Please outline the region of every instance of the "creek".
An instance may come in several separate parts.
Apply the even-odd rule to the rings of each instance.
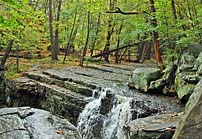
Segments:
[[[135,68],[134,65],[122,65],[121,67],[116,65],[104,65],[100,66],[90,66],[85,68],[77,67],[69,67],[62,69],[51,69],[43,71],[36,70],[27,72],[25,76],[8,83],[7,91],[2,98],[10,98],[9,106],[28,106],[47,110],[57,115],[61,115],[67,119],[77,127],[83,139],[130,139],[129,124],[136,119],[168,113],[175,112],[181,112],[184,108],[179,104],[179,100],[173,97],[161,96],[154,94],[145,94],[132,90],[127,87],[127,81],[133,69]]]
[[[92,101],[87,104],[84,109],[79,116],[78,121],[77,127],[82,136],[82,139],[130,139],[129,134],[128,125],[131,121],[136,119],[159,114],[163,112],[178,112],[182,109],[176,107],[176,108],[165,101],[164,100],[169,98],[164,97],[160,97],[153,95],[145,95],[137,92],[134,96],[134,91],[130,90],[127,91],[128,95],[124,95],[114,89],[110,88],[103,88],[99,90],[96,90],[92,97],[90,97]],[[107,105],[107,111],[106,107]]]

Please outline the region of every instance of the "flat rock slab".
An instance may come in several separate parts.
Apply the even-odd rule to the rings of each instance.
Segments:
[[[57,117],[53,115],[49,112],[43,110],[35,109],[28,107],[17,107],[15,108],[6,108],[0,109],[0,138],[3,139],[80,139],[80,136],[75,127],[65,119]]]
[[[179,115],[181,114],[175,113],[171,113],[169,114],[164,114],[155,116],[151,116],[146,118],[140,118],[133,121],[129,124],[130,134],[130,135],[132,138],[133,139],[171,139],[174,133],[174,132],[179,120]]]

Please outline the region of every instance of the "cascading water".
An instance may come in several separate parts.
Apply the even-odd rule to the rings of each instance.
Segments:
[[[114,105],[110,113],[107,114],[107,117],[105,121],[104,120],[103,129],[103,139],[127,139],[127,133],[126,128],[127,130],[127,124],[131,121],[132,117],[131,108],[131,99],[128,99],[120,101],[119,99],[114,103],[119,103]]]
[[[126,132],[127,125],[132,119],[131,107],[131,103],[132,99],[123,97],[118,97],[115,95],[115,91],[111,89],[102,89],[99,93],[99,98],[95,99],[86,105],[84,110],[83,111],[80,115],[78,121],[78,125],[77,127],[81,134],[82,138],[83,139],[127,139],[127,130]],[[101,100],[106,99],[107,95],[109,92],[114,95],[111,99],[111,108],[107,111],[106,109],[103,113],[102,109],[103,105]],[[110,106],[105,106],[109,108]]]
[[[80,133],[82,137],[82,139],[94,139],[95,137],[94,133],[93,135],[94,125],[95,127],[97,123],[100,118],[101,115],[99,114],[100,110],[101,103],[101,99],[106,96],[106,91],[104,90],[102,90],[99,95],[99,98],[95,99],[86,105],[84,109],[80,115],[78,120],[78,124],[77,127],[80,132]],[[96,93],[93,93],[93,97],[95,94]]]

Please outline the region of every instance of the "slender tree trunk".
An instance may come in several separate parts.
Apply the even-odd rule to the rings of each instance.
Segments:
[[[110,16],[109,18],[108,25],[108,29],[106,38],[106,42],[104,50],[104,53],[107,53],[109,51],[110,43],[111,36],[114,30],[114,25],[111,24],[112,20]],[[104,58],[106,62],[109,62],[109,55],[105,55]]]
[[[57,49],[56,45],[55,47],[55,42],[53,32],[53,20],[52,9],[53,3],[52,5],[52,0],[49,0],[49,29],[50,35],[51,49],[51,56],[52,60],[58,60]]]
[[[81,57],[79,66],[83,66],[84,58],[86,54],[89,40],[90,30],[90,25],[91,27],[90,23],[91,25],[90,20],[90,11],[88,11],[88,18],[87,25],[88,23],[87,32],[85,45],[83,49]]]
[[[141,60],[143,57],[144,52],[145,42],[141,42],[138,46],[138,54],[136,62],[140,63],[142,60]]]
[[[70,43],[70,47],[73,46],[74,46],[74,42],[76,38],[79,26],[80,22],[80,20],[81,16],[79,16],[75,24],[75,28],[74,26],[75,30],[74,28],[73,32]]]
[[[146,43],[147,47],[146,53],[145,58],[146,59],[150,59],[151,57],[151,50],[152,44],[149,42]]]
[[[58,5],[57,9],[58,7],[57,11],[56,22],[57,22],[56,26],[55,35],[55,48],[54,48],[56,52],[55,52],[57,56],[56,59],[57,60],[58,60],[59,50],[59,28],[60,14],[62,2],[62,0],[60,0],[58,1]]]
[[[171,0],[171,3],[172,11],[175,21],[177,18],[177,16],[175,4],[175,0]]]
[[[110,45],[110,41],[112,33],[114,32],[114,23],[112,26],[112,20],[113,20],[111,16],[112,15],[109,15],[108,22],[108,29],[106,39],[106,43],[104,49],[104,53],[108,53]],[[114,2],[115,1],[111,0],[109,2],[109,8],[110,10],[114,8]],[[104,58],[106,62],[109,62],[109,55],[105,55]]]
[[[16,46],[16,71],[19,72],[19,46]]]
[[[96,43],[99,30],[100,22],[101,13],[99,12],[98,18],[97,21],[96,29],[95,36],[93,40],[90,52],[91,54],[89,55],[93,56],[93,54],[95,46]]]
[[[118,49],[120,45],[120,39],[121,41],[120,36],[121,32],[123,27],[124,21],[122,20],[121,24],[117,33],[117,51],[115,53],[115,63],[118,63],[119,61],[119,50]]]
[[[67,43],[67,47],[65,49],[65,55],[63,60],[63,64],[65,60],[68,53],[69,53],[71,45],[73,45],[73,43],[71,43],[72,39],[72,37],[74,30],[76,22],[77,14],[77,8],[74,16],[74,19],[72,27],[70,34],[69,39]]]
[[[13,44],[13,40],[10,40],[7,47],[4,55],[1,60],[0,66],[0,70],[4,70],[4,68],[6,61],[8,58],[12,48]]]
[[[162,63],[162,61],[160,52],[159,47],[158,32],[154,30],[153,33],[153,40],[154,50],[155,54],[156,62],[158,65]],[[152,14],[154,14],[155,14],[156,11],[154,5],[154,0],[149,0],[150,2],[150,10]],[[153,16],[151,20],[151,24],[155,29],[157,26],[157,20],[155,16],[156,15],[153,15]]]

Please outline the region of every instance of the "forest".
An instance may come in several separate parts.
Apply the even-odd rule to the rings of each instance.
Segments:
[[[202,133],[201,117],[202,85],[202,0],[0,0],[0,139],[75,139],[186,139],[202,139]]]
[[[107,62],[110,62],[109,55],[113,55],[113,62],[118,63],[123,59],[135,62],[141,62],[152,57],[156,60],[157,65],[168,60],[179,57],[181,51],[190,44],[201,44],[202,40],[201,35],[201,6],[202,2],[199,0],[188,0],[184,1],[176,0],[171,0],[167,1],[161,0],[145,0],[141,1],[137,0],[108,0],[110,1],[96,0],[82,1],[76,0],[67,1],[57,0],[22,0],[18,1],[10,0],[2,0],[0,4],[1,12],[0,16],[1,50],[5,50],[9,53],[23,57],[44,57],[51,56],[51,60],[59,60],[65,62],[67,56],[72,53],[76,53],[80,59],[80,66],[85,59],[98,61],[102,59]],[[5,54],[0,67],[3,68],[7,56]],[[48,51],[51,54],[47,55]]]

